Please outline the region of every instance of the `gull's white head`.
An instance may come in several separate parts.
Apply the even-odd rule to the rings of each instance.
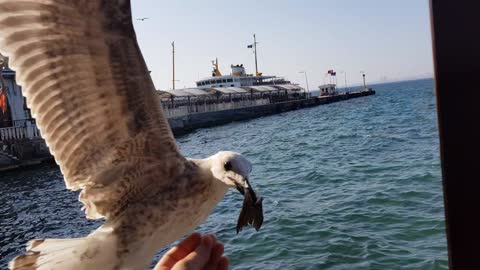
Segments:
[[[252,165],[245,157],[238,153],[227,151],[222,151],[210,157],[211,171],[214,178],[222,182],[231,188],[236,188],[244,197],[243,205],[237,224],[237,233],[245,226],[249,224],[253,225],[258,231],[263,223],[263,213],[262,198],[257,198],[255,192],[249,182],[249,175],[252,170]]]
[[[252,165],[245,157],[238,153],[229,151],[221,151],[211,157],[211,171],[213,175],[216,179],[221,181],[230,187],[241,188],[249,188],[248,180],[248,176],[252,170]]]

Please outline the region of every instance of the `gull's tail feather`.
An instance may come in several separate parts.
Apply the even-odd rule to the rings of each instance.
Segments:
[[[9,263],[9,269],[14,270],[37,270],[84,269],[110,269],[108,266],[116,263],[114,255],[115,250],[112,241],[102,241],[91,236],[83,238],[61,239],[39,239],[31,241],[27,244],[27,253],[17,257]]]

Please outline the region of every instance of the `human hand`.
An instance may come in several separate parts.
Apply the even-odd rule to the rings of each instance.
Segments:
[[[216,237],[213,235],[202,235],[198,233],[194,233],[182,241],[176,246],[169,250],[160,260],[155,267],[154,270],[224,270],[228,269],[228,257],[223,256],[224,248],[223,244],[217,241]]]

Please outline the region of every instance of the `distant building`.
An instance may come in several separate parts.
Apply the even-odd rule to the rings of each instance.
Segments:
[[[15,72],[8,68],[2,69],[3,84],[4,82],[5,90],[0,83],[0,89],[0,128],[13,127],[23,127],[26,125],[25,122],[32,122],[30,111],[26,106],[26,102],[21,92],[21,87],[16,84],[15,77]]]
[[[336,84],[327,84],[325,85],[321,85],[318,87],[320,91],[320,96],[334,95],[337,94],[336,88]]]
[[[0,86],[0,155],[4,154],[6,145],[11,145],[17,142],[32,139],[40,138],[40,134],[37,128],[35,121],[32,117],[30,111],[26,105],[26,101],[22,94],[20,86],[16,83],[14,71],[5,66],[1,71]]]

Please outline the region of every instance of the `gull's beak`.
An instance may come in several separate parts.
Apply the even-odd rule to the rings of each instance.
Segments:
[[[263,198],[257,198],[256,194],[248,181],[248,178],[245,178],[245,185],[236,184],[237,189],[244,197],[243,205],[239,216],[236,229],[238,234],[242,229],[244,227],[250,224],[258,231],[263,223],[263,208],[262,204]]]

